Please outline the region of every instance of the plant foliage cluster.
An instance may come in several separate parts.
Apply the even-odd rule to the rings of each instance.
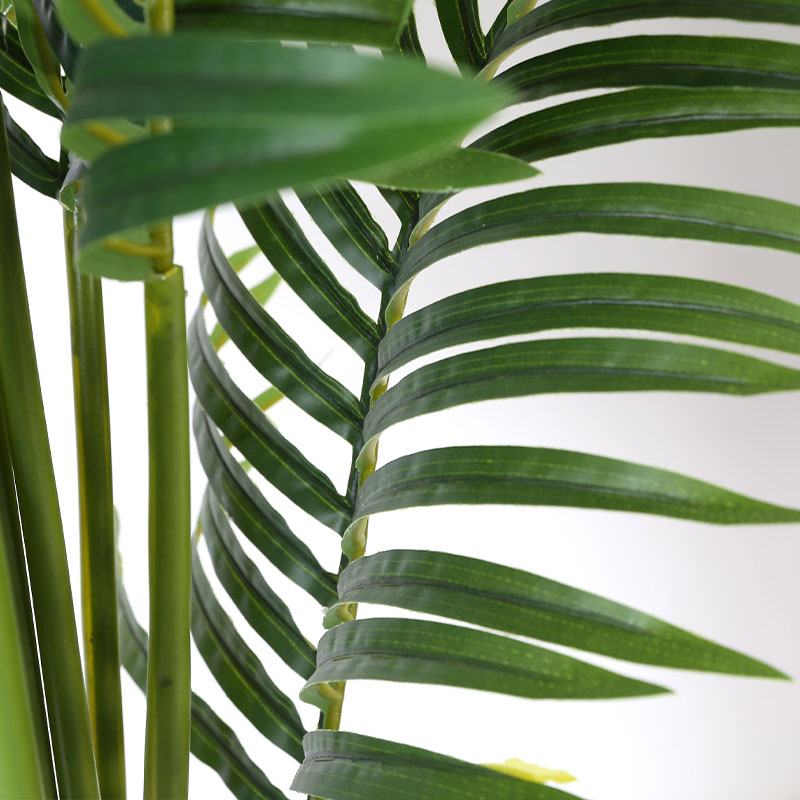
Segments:
[[[461,76],[427,67],[409,0],[151,0],[144,9],[133,0],[12,0],[3,12],[0,88],[62,123],[60,160],[50,159],[5,110],[0,157],[0,390],[0,558],[0,676],[9,700],[0,756],[0,795],[21,797],[124,798],[120,663],[147,694],[146,797],[186,797],[189,750],[216,770],[236,797],[284,800],[288,788],[325,800],[492,798],[531,800],[571,796],[518,772],[475,765],[422,749],[339,730],[347,681],[366,679],[449,685],[531,698],[599,699],[654,695],[666,690],[550,648],[549,643],[636,663],[766,678],[784,678],[776,669],[627,606],[519,569],[435,550],[388,550],[366,555],[369,518],[379,512],[433,505],[498,504],[565,506],[655,514],[714,524],[797,523],[800,514],[672,471],[588,453],[532,447],[460,445],[416,452],[378,465],[378,439],[391,425],[466,403],[541,393],[679,391],[748,395],[800,389],[799,371],[725,348],[727,343],[800,354],[800,306],[746,288],[688,278],[607,272],[532,276],[458,291],[407,315],[403,311],[413,279],[440,260],[486,243],[579,232],[682,238],[800,252],[800,209],[788,203],[704,187],[635,183],[576,184],[501,193],[436,221],[439,210],[464,189],[530,179],[549,158],[639,139],[799,125],[800,46],[762,39],[660,34],[659,19],[676,16],[797,25],[798,0],[585,0],[509,1],[486,31],[474,0],[437,0],[438,23]],[[33,348],[9,173],[64,206],[71,312],[81,505],[83,667],[80,660],[60,518]],[[133,616],[116,566],[101,278],[144,282],[147,325],[150,477],[150,635]],[[198,242],[204,299],[186,328],[182,270],[173,264],[171,217],[233,201],[256,246],[228,257],[217,239],[209,210]],[[355,394],[310,357],[267,309],[280,280],[363,361],[363,388]],[[220,687],[259,731],[300,764],[292,786],[276,786],[228,725],[189,686],[189,632]],[[348,443],[353,458],[345,493],[269,420],[265,411],[278,400],[292,403]],[[270,676],[214,594],[223,589],[259,637],[306,682],[299,699],[320,709],[319,731],[306,732],[295,703]],[[242,537],[325,609],[325,636],[312,645],[244,548]],[[330,245],[381,294],[378,316],[368,314],[339,279],[281,193],[290,188]],[[260,490],[252,472],[342,541],[342,565],[334,575]],[[194,538],[189,513],[187,368],[197,398],[190,421],[208,482]],[[235,346],[270,385],[253,399],[236,384],[218,353]],[[597,34],[591,42],[527,52],[506,68],[510,54],[555,32],[587,28]],[[551,103],[495,125],[465,147],[470,131],[499,111],[545,98]],[[362,184],[374,184],[400,228],[392,245]],[[362,602],[435,616],[357,619]],[[263,253],[275,273],[251,287],[242,278],[244,266]],[[651,19],[650,35],[609,35],[604,25]],[[498,344],[492,339],[561,329],[570,334]],[[220,587],[212,590],[197,549],[206,546]],[[705,345],[672,340],[664,333],[708,339]],[[613,329],[615,335],[576,335],[575,329]],[[580,99],[558,99],[583,90],[606,90]]]

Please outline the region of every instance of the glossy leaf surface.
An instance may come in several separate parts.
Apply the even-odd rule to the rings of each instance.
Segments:
[[[530,101],[568,92],[599,88],[646,86],[681,86],[694,88],[711,86],[754,87],[781,89],[800,89],[800,46],[767,40],[724,37],[672,35],[647,35],[611,38],[573,45],[526,60],[499,74],[495,80],[514,89],[521,101]]]
[[[378,435],[392,424],[423,414],[470,402],[543,393],[630,391],[694,391],[746,395],[800,389],[800,371],[728,351],[678,343],[629,338],[606,338],[592,337],[543,340],[508,344],[454,356],[420,368],[378,397],[364,421],[364,440]]]
[[[501,282],[454,294],[409,315],[390,328],[379,346],[379,378],[414,358],[457,344],[557,328],[627,328],[695,335],[796,353],[800,352],[800,306],[762,293],[721,283],[669,276],[614,273],[581,273]]]
[[[718,524],[750,524],[800,521],[800,511],[759,501],[680,474],[633,463],[589,454],[553,449],[504,446],[460,446],[423,451],[391,461],[366,479],[359,492],[354,520],[386,510],[416,506],[451,504],[509,504],[567,506],[656,514]],[[352,526],[345,537],[343,547],[347,553],[351,543]]]
[[[456,214],[435,226],[409,250],[398,274],[397,285],[401,287],[423,269],[441,259],[478,245],[518,238],[579,232],[638,235],[693,239],[772,248],[800,253],[800,212],[795,205],[765,198],[710,189],[650,183],[602,183],[551,187],[508,195],[478,204]]]
[[[319,644],[316,669],[301,693],[301,698],[325,708],[328,702],[317,688],[317,684],[344,680],[365,679],[437,684],[483,690],[530,698],[603,698],[640,696],[663,693],[665,689],[613,673],[561,654],[501,636],[465,627],[413,619],[376,618],[344,623],[325,633]]]
[[[576,588],[516,569],[476,559],[433,551],[389,550],[355,560],[343,571],[338,586],[340,603],[376,603],[437,615],[631,661],[680,668],[767,677],[786,677],[769,666],[629,607]],[[330,624],[337,624],[336,612],[329,613]]]

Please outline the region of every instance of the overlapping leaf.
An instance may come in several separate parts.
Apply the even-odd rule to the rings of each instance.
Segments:
[[[454,356],[420,368],[378,397],[364,421],[363,436],[365,441],[377,436],[392,424],[420,415],[475,401],[544,393],[628,391],[695,391],[747,395],[776,391],[800,389],[800,371],[728,351],[676,343],[629,338],[576,338],[572,337],[503,345]]]
[[[627,328],[695,335],[795,353],[800,352],[800,307],[769,295],[721,283],[657,275],[610,273],[588,273],[506,281],[455,294],[409,315],[390,328],[380,344],[378,379],[415,358],[454,345],[506,336],[560,328]]]
[[[192,209],[234,199],[259,248],[286,283],[364,362],[364,392],[358,398],[313,362],[263,308],[277,277],[247,289],[205,222],[201,244],[202,278],[217,320],[210,333],[200,312],[190,328],[190,367],[199,402],[193,415],[200,457],[210,482],[200,518],[218,580],[257,634],[293,669],[309,680],[303,696],[325,709],[333,693],[324,685],[357,678],[428,682],[534,697],[640,696],[664,690],[501,635],[437,622],[353,619],[352,603],[379,602],[641,663],[782,678],[776,669],[627,607],[522,571],[442,553],[394,551],[360,559],[336,576],[328,572],[246,474],[250,465],[299,508],[343,536],[347,554],[370,514],[417,505],[484,502],[560,505],[651,513],[724,524],[799,521],[800,513],[674,473],[590,454],[537,448],[463,446],[412,453],[372,472],[376,437],[393,423],[460,403],[543,392],[681,390],[746,394],[799,388],[796,370],[724,350],[638,338],[573,338],[498,345],[423,365],[386,392],[387,380],[400,365],[450,346],[557,328],[612,328],[685,334],[800,353],[800,310],[792,304],[738,287],[664,276],[596,274],[528,278],[454,293],[398,322],[412,278],[443,258],[489,242],[582,231],[690,238],[800,252],[800,214],[793,204],[701,188],[629,183],[535,189],[476,204],[429,228],[449,191],[535,175],[528,162],[633,139],[799,124],[800,47],[783,43],[721,37],[629,36],[570,46],[524,60],[486,86],[427,70],[407,0],[311,0],[301,3],[248,0],[232,8],[214,0],[177,0],[177,26],[197,33],[150,39],[135,5],[99,0],[88,8],[77,0],[19,1],[19,38],[11,27],[0,53],[0,86],[53,116],[66,106],[57,60],[76,85],[62,143],[92,163],[87,180],[82,269],[120,278],[143,278],[150,269],[146,224]],[[481,796],[524,800],[568,795],[425,751],[354,735],[317,732],[306,737],[306,758],[292,788],[331,800]],[[709,17],[798,24],[794,2],[553,0],[532,11],[527,0],[511,0],[485,36],[472,0],[441,0],[436,9],[450,52],[466,76],[480,69],[487,80],[512,49],[551,32],[666,16]],[[220,606],[195,554],[193,629],[198,646],[220,684],[262,733],[299,759],[303,728],[292,702],[268,675]],[[198,698],[193,699],[193,750],[219,772],[236,796],[284,799],[242,749],[233,732]],[[281,394],[352,444],[355,464],[344,495],[262,411]],[[282,573],[327,606],[330,630],[315,650],[237,540],[240,532]],[[369,317],[330,269],[276,190],[291,186],[321,232],[352,267],[381,291],[381,319]],[[600,87],[629,89],[538,110],[486,133],[466,150],[455,145],[477,122],[510,103]],[[57,196],[64,172],[8,119],[15,172],[41,191]],[[216,352],[230,340],[272,385],[256,402],[238,388]],[[402,224],[393,248],[372,209],[347,178],[375,182]],[[288,48],[253,38],[391,45],[399,36],[401,59],[364,57],[341,47]],[[124,606],[125,664],[140,678],[147,641]],[[176,129],[163,137],[148,137],[144,119],[170,116]],[[76,42],[85,47],[76,71]],[[239,464],[229,444],[249,461]]]
[[[349,604],[366,602],[394,606],[437,615],[631,661],[680,668],[767,677],[783,677],[781,673],[758,661],[694,635],[644,613],[582,590],[516,569],[481,560],[434,551],[390,550],[356,560],[347,566],[340,576],[338,587],[340,604],[328,611],[326,622],[332,627],[346,618]]]
[[[104,239],[198,207],[198,197],[206,204],[259,197],[286,186],[299,186],[377,168],[383,171],[410,166],[467,132],[472,125],[502,106],[508,97],[504,92],[429,70],[408,60],[370,58],[340,48],[295,49],[272,44],[189,34],[172,38],[148,37],[102,41],[84,51],[68,120],[61,141],[72,150],[82,146],[87,128],[120,118],[135,120],[151,116],[170,116],[177,129],[168,135],[142,138],[104,152],[96,160],[86,179],[82,269],[129,279],[142,278],[148,270],[147,260],[131,256],[126,264],[106,264],[96,254]]]
[[[562,800],[575,796],[559,790],[509,776],[488,768],[415,747],[347,732],[329,731],[316,731],[307,735],[304,743],[305,759],[291,787],[296,791],[332,800],[365,800],[379,796],[388,800],[417,800],[421,797],[435,797],[439,800],[461,800],[465,797],[502,798],[506,800]]]
[[[366,679],[437,684],[496,692],[527,698],[555,698],[590,699],[645,696],[668,691],[661,687],[625,677],[553,651],[475,629],[428,621],[391,618],[375,618],[344,623],[325,633],[319,644],[316,669],[301,693],[301,698],[326,710],[330,701],[318,688],[319,684],[358,679]]]

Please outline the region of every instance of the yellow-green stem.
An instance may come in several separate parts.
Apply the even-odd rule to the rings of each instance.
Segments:
[[[101,797],[122,800],[126,795],[115,566],[114,518],[112,484],[110,426],[102,289],[100,278],[79,273],[76,266],[77,212],[64,211],[64,222],[69,298],[78,466],[81,561],[81,596],[86,684]],[[76,188],[76,204],[81,196]]]
[[[17,227],[5,130],[0,126],[0,331],[0,388],[4,398],[10,450],[14,472],[32,596],[45,693],[59,793],[61,797],[93,800],[99,796],[86,696],[82,673],[64,538],[39,380]]]
[[[148,662],[145,767],[145,798],[177,800],[187,797],[191,699],[190,678],[190,542],[189,411],[183,274],[179,267],[172,267],[167,273],[153,275],[145,281],[145,298],[148,406],[149,500],[150,645]]]
[[[379,438],[375,438],[359,461],[358,457],[360,446],[354,447],[354,457],[349,486],[351,496],[354,501],[358,490],[363,483],[376,469]],[[319,688],[323,695],[327,694],[328,706],[322,717],[320,727],[329,730],[339,730],[346,686],[346,681],[341,681]],[[391,314],[386,325],[382,322],[387,316],[388,300],[394,287],[390,287],[385,290],[379,314],[379,323],[382,334],[403,317],[408,291],[407,287],[391,306]],[[361,399],[371,407],[388,386],[388,378],[383,379],[374,390],[370,391],[377,360],[374,356],[365,366],[364,380]],[[353,552],[351,561],[363,557],[366,551],[369,523],[367,518],[358,522],[353,538]],[[347,606],[347,620],[351,621],[357,619],[358,603],[352,603]]]

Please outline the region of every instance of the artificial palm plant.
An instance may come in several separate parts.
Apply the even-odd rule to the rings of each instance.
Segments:
[[[0,151],[0,234],[4,256],[0,313],[2,524],[0,615],[5,716],[0,793],[10,797],[112,798],[125,796],[119,661],[147,693],[145,796],[186,797],[189,750],[216,770],[236,797],[282,798],[288,787],[269,782],[269,764],[245,751],[236,734],[189,686],[189,630],[218,684],[260,732],[301,764],[291,789],[321,798],[546,798],[566,795],[516,768],[495,769],[339,729],[347,681],[369,679],[444,684],[532,698],[620,698],[665,691],[523,638],[640,663],[768,678],[783,677],[772,667],[625,606],[523,570],[434,550],[366,551],[370,515],[417,506],[496,503],[612,509],[722,524],[800,521],[800,511],[769,504],[672,472],[581,451],[471,444],[414,452],[378,466],[378,439],[390,426],[423,414],[481,400],[556,392],[693,391],[744,395],[800,388],[800,371],[726,349],[722,342],[800,353],[800,307],[745,288],[680,277],[591,271],[554,277],[538,266],[524,279],[458,291],[404,316],[413,278],[446,257],[489,242],[582,231],[696,239],[800,252],[800,212],[789,203],[699,187],[616,182],[513,190],[476,203],[462,194],[460,210],[437,222],[459,190],[533,178],[546,158],[631,140],[797,124],[800,119],[800,46],[759,39],[674,35],[609,36],[600,27],[592,41],[506,59],[516,50],[553,32],[671,16],[798,24],[797,2],[562,0],[507,3],[487,32],[470,0],[438,1],[438,22],[461,77],[427,68],[409,3],[392,0],[250,0],[237,4],[159,0],[142,8],[129,0],[14,0],[5,10],[0,87],[63,123],[61,160],[49,159],[7,113]],[[10,172],[64,205],[81,495],[83,669],[32,340],[10,180]],[[116,564],[101,278],[144,281],[147,334],[150,477],[150,637],[133,617]],[[171,217],[233,201],[256,246],[226,257],[208,211],[198,245],[205,297],[186,330],[182,272],[173,262]],[[353,392],[301,347],[265,306],[280,280],[362,361],[360,389]],[[343,492],[264,412],[276,403],[290,403],[345,442],[351,454]],[[325,608],[327,634],[311,644],[246,549],[253,548]],[[271,678],[245,640],[255,633],[306,682],[299,699],[320,707],[319,731],[306,731],[292,699]],[[277,508],[282,502],[341,538],[341,566],[332,572]],[[378,312],[366,312],[313,242],[311,228],[377,291]],[[191,538],[187,365],[197,399],[191,420],[208,485]],[[615,90],[519,114],[461,145],[478,123],[516,105],[589,89]],[[235,382],[219,355],[223,346],[237,349],[269,384],[254,400]],[[637,335],[541,338],[487,345],[490,340],[563,328],[629,329]],[[399,616],[358,620],[361,603],[389,605],[470,625]],[[245,267],[261,252],[275,273],[247,287]],[[215,595],[222,589],[253,629],[238,632]],[[702,346],[647,333],[688,335],[716,341]],[[199,554],[205,546],[218,578],[213,589]],[[382,221],[389,214],[399,231],[391,244]],[[287,188],[304,214],[289,210]]]

